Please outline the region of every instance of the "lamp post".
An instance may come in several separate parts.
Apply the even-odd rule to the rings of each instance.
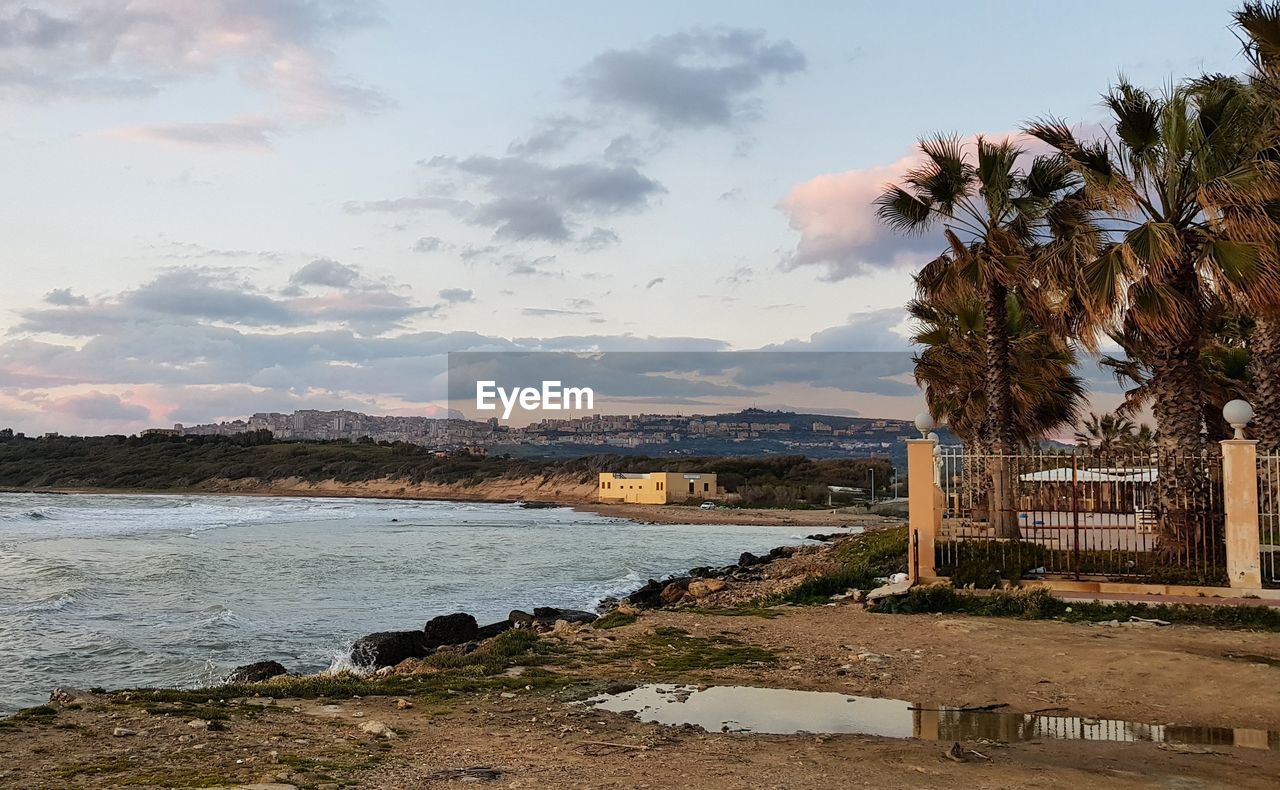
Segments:
[[[915,417],[914,422],[915,427],[921,433],[921,438],[925,439],[930,438],[929,433],[937,426],[931,414],[927,412],[921,412]]]
[[[1234,399],[1225,404],[1222,411],[1223,416],[1226,421],[1234,430],[1234,439],[1240,440],[1245,439],[1244,429],[1255,415],[1253,408],[1248,402],[1240,399]]]

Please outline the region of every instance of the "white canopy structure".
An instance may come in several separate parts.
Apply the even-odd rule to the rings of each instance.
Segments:
[[[1115,469],[1103,471],[1092,469],[1073,469],[1069,467],[1058,468],[1022,474],[1019,479],[1026,482],[1064,482],[1069,483],[1074,480],[1080,483],[1153,483],[1157,477],[1157,470],[1153,468]]]

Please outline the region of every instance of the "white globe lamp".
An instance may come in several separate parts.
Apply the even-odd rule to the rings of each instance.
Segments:
[[[931,415],[927,412],[921,412],[915,417],[914,424],[917,429],[920,433],[922,438],[929,439],[929,434],[935,426],[935,422]]]
[[[1244,429],[1255,415],[1253,408],[1248,402],[1240,399],[1234,399],[1225,404],[1222,411],[1224,419],[1234,430],[1234,439],[1245,439]]]

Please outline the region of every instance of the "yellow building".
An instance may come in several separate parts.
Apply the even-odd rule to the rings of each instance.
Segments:
[[[698,500],[713,499],[720,495],[715,474],[663,472],[647,473],[600,473],[599,478],[598,500],[604,502],[617,502],[647,504],[662,504],[683,502],[691,499]]]

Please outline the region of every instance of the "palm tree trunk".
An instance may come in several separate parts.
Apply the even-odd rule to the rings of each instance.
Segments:
[[[1019,536],[1017,519],[1014,511],[1013,485],[1009,475],[1014,466],[1007,457],[1015,448],[1012,419],[1010,338],[1008,332],[1007,287],[991,278],[986,283],[984,298],[984,322],[986,353],[986,420],[987,436],[993,457],[989,465],[991,484],[989,498],[990,522],[995,535],[1004,538],[1015,538]]]
[[[1200,516],[1203,506],[1205,481],[1198,471],[1201,466],[1203,411],[1203,390],[1198,333],[1192,333],[1181,339],[1170,339],[1151,350],[1153,413],[1158,426],[1159,474],[1157,488],[1161,514],[1160,548],[1167,555],[1186,555],[1197,543],[1197,532],[1203,525]]]
[[[1258,315],[1250,343],[1250,372],[1255,391],[1255,418],[1249,432],[1259,443],[1259,453],[1273,453],[1280,450],[1280,315]]]

